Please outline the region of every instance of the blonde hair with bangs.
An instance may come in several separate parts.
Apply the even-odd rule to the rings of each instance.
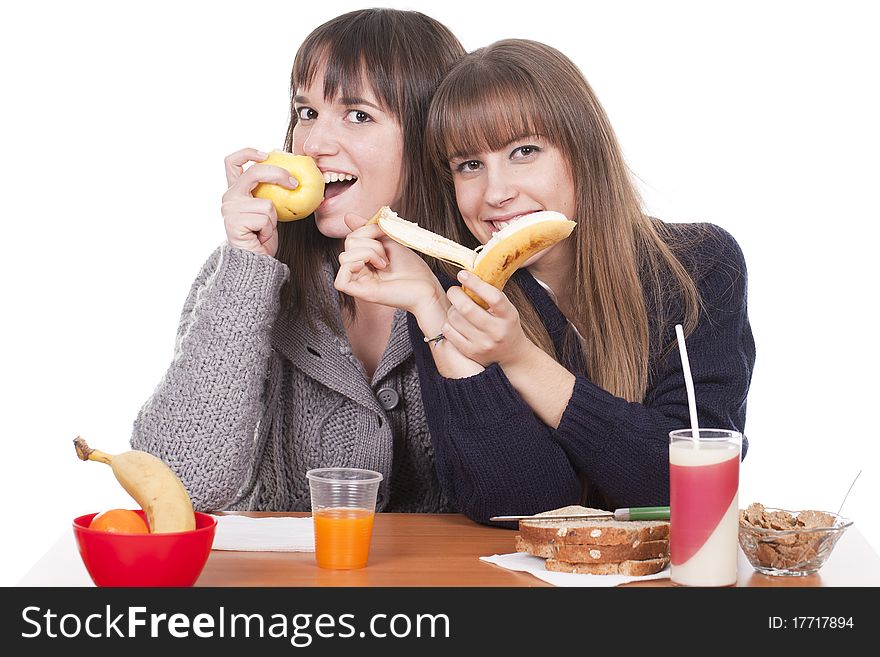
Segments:
[[[631,402],[644,402],[649,379],[651,356],[672,347],[664,337],[672,324],[682,323],[689,334],[697,324],[700,303],[696,285],[675,254],[684,243],[675,244],[664,223],[645,214],[607,116],[580,70],[564,55],[550,46],[529,40],[504,40],[469,54],[452,69],[439,88],[432,101],[425,138],[428,160],[440,190],[440,211],[419,218],[429,229],[471,246],[478,244],[460,216],[454,197],[449,160],[456,156],[497,150],[524,136],[541,135],[564,153],[575,188],[577,228],[570,239],[574,239],[572,306],[579,311],[569,320],[580,336],[568,335],[578,341],[587,376],[600,387]],[[512,280],[504,290],[518,310],[525,334],[550,355],[558,357],[541,319],[521,289]]]

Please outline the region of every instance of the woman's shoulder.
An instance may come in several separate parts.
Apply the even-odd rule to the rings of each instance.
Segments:
[[[746,277],[746,265],[743,252],[738,242],[728,230],[715,224],[706,222],[684,223],[661,222],[665,240],[681,263],[695,280],[699,281],[714,272],[721,272]]]
[[[675,255],[695,283],[703,310],[707,312],[743,312],[746,306],[748,281],[745,258],[739,244],[729,231],[713,223],[669,223],[667,227],[667,242]]]

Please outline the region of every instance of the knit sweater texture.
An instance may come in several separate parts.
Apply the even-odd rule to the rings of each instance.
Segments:
[[[172,363],[135,420],[130,445],[162,458],[180,476],[197,510],[234,510],[309,511],[311,506],[306,471],[318,467],[345,466],[375,470],[382,474],[376,510],[403,512],[439,512],[452,510],[437,480],[405,314],[399,310],[394,316],[390,338],[371,381],[353,351],[344,331],[330,264],[324,263],[324,286],[308,298],[306,315],[286,320],[279,318],[280,291],[290,272],[278,259],[223,245],[210,256],[192,286],[181,315]],[[377,397],[379,390],[392,388],[400,398],[395,408],[387,411]],[[318,312],[321,300],[333,300],[335,326],[328,326]]]
[[[665,505],[669,503],[668,435],[671,430],[691,427],[685,382],[678,350],[652,349],[648,387],[643,403],[632,403],[615,396],[591,382],[582,369],[580,353],[569,360],[562,359],[564,336],[571,326],[546,291],[524,268],[513,275],[538,311],[556,348],[558,359],[576,376],[575,387],[557,428],[548,427],[533,412],[495,363],[480,374],[461,379],[441,377],[415,320],[409,321],[440,484],[458,510],[480,523],[495,515],[531,514],[584,501],[600,508]],[[747,274],[742,252],[730,233],[710,224],[668,224],[671,231],[689,245],[678,258],[696,281],[702,304],[698,325],[686,339],[701,427],[744,430],[747,396],[755,359],[755,346],[747,315]],[[674,324],[680,321],[680,309],[674,303],[664,310],[672,320],[660,342],[665,347],[675,344]],[[440,278],[446,288],[456,282]],[[743,437],[743,458],[749,444]]]

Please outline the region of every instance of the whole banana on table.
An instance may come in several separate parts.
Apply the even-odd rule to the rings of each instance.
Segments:
[[[195,529],[195,516],[189,495],[179,478],[162,460],[146,452],[138,450],[130,450],[116,455],[112,455],[90,448],[84,439],[77,437],[74,441],[78,457],[84,461],[96,461],[109,465],[118,481],[145,512],[151,533],[168,533],[186,531]]]

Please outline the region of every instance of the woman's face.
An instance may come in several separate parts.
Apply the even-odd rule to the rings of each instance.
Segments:
[[[396,206],[401,195],[403,140],[402,129],[395,117],[382,108],[371,90],[363,89],[354,99],[338,96],[328,103],[324,99],[322,74],[309,87],[296,89],[294,105],[298,118],[293,134],[293,154],[312,156],[325,179],[324,200],[315,212],[317,227],[326,237],[343,238],[350,232],[343,220],[346,213],[355,213],[369,219],[382,205]]]
[[[458,208],[469,230],[484,245],[493,234],[518,216],[544,210],[557,211],[570,218],[574,217],[576,205],[575,187],[566,161],[561,151],[544,138],[534,136],[519,139],[496,151],[490,152],[477,152],[450,160]],[[523,266],[532,266],[562,242],[533,256]]]

